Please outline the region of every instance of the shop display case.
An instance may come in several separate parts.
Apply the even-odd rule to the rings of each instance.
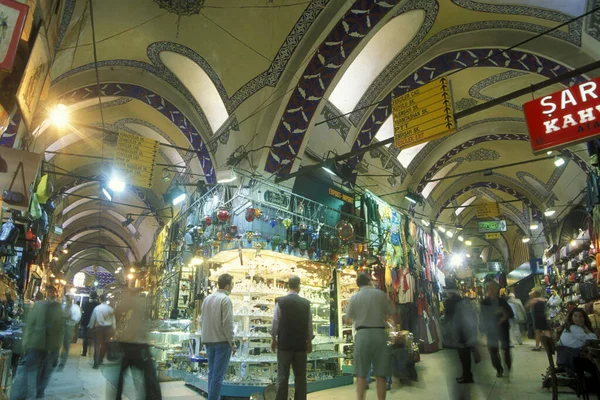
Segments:
[[[222,252],[211,261],[219,263],[219,267],[213,270],[210,278],[213,282],[223,273],[228,273],[234,276],[234,287],[231,296],[234,312],[234,330],[237,352],[231,359],[222,392],[223,397],[249,397],[255,393],[263,393],[266,387],[276,382],[277,372],[277,355],[271,351],[271,327],[276,298],[287,294],[284,284],[292,273],[302,277],[301,296],[311,301],[311,305],[314,335],[313,344],[313,352],[308,355],[307,376],[309,392],[350,384],[354,381],[352,376],[342,374],[340,362],[343,356],[338,349],[341,339],[330,335],[331,328],[329,289],[328,283],[331,272],[306,263],[298,264],[298,258],[288,255],[266,251],[259,252],[244,250],[242,257],[246,262],[242,267],[238,252]],[[207,365],[201,362],[198,373],[186,375],[186,383],[202,391],[207,392]]]
[[[150,334],[150,343],[153,348],[153,355],[156,361],[160,381],[179,380],[183,379],[183,374],[193,372],[195,365],[191,360],[195,354],[198,354],[200,349],[200,338],[198,334],[191,331],[191,320],[162,320],[158,321],[154,321],[154,325],[151,329]]]

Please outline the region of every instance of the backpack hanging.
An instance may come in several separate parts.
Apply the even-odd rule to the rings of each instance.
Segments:
[[[9,205],[22,206],[28,206],[28,198],[26,193],[27,187],[25,182],[24,167],[22,162],[19,162],[18,166],[13,176],[10,184],[7,190],[3,190],[3,201]],[[20,170],[23,188],[24,193],[15,191],[12,190],[16,178]]]

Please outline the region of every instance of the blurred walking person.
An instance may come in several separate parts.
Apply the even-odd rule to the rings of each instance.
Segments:
[[[91,337],[91,328],[88,328],[89,323],[94,309],[100,304],[98,301],[98,296],[96,292],[91,292],[89,296],[89,301],[83,305],[81,322],[83,338],[83,346],[81,356],[87,356],[89,344]]]
[[[462,368],[462,375],[455,380],[460,384],[468,384],[473,383],[472,364],[472,356],[476,364],[480,362],[480,355],[477,346],[477,317],[476,312],[469,299],[460,297],[459,293],[455,293],[452,297],[453,303],[453,309],[450,323],[452,327],[452,334]]]
[[[277,352],[278,370],[278,378],[276,400],[288,400],[288,385],[291,365],[294,373],[294,381],[295,389],[294,400],[306,400],[307,392],[306,367],[307,363],[307,354],[312,353],[313,326],[312,321],[311,306],[309,301],[299,296],[301,280],[297,275],[289,278],[289,295],[277,299],[272,322],[272,337],[271,348],[273,352]]]
[[[81,308],[74,301],[74,297],[71,295],[67,295],[65,304],[64,304],[62,309],[64,321],[63,346],[59,364],[59,369],[63,368],[68,358],[70,346],[75,333],[75,329],[81,318]]]
[[[526,312],[521,302],[516,299],[515,295],[512,292],[508,297],[508,303],[511,308],[513,312],[514,317],[510,319],[510,339],[511,343],[517,343],[521,346],[523,344],[521,326],[526,320]]]
[[[91,316],[88,328],[93,330],[94,342],[94,363],[93,368],[98,370],[100,363],[101,365],[108,350],[108,345],[116,327],[114,311],[106,302],[107,300],[106,296],[103,294],[100,299],[102,303],[95,307]]]
[[[138,395],[138,399],[160,400],[162,398],[161,391],[153,361],[151,355],[148,336],[149,328],[147,321],[146,298],[142,294],[140,289],[127,289],[124,293],[121,301],[115,311],[116,315],[121,317],[119,322],[122,327],[118,339],[122,353],[121,362],[118,379],[116,399],[120,400],[122,397],[125,374],[128,368],[136,368],[142,372],[144,380],[143,395]]]
[[[510,347],[509,320],[514,317],[512,309],[506,301],[498,297],[499,285],[496,281],[488,281],[486,284],[487,296],[481,303],[481,320],[482,332],[486,334],[488,350],[490,354],[492,363],[497,372],[497,377],[502,377],[504,372],[499,352],[500,346],[503,350],[504,362],[509,371],[512,366]]]
[[[26,352],[25,356],[24,365],[20,366],[12,386],[11,395],[11,400],[23,400],[33,397],[28,392],[35,390],[35,398],[43,398],[50,379],[53,367],[58,358],[63,338],[63,321],[61,305],[56,299],[57,293],[56,288],[52,286],[47,286],[46,300],[36,301],[28,316],[23,339],[23,345]]]
[[[541,351],[542,348],[541,343],[542,336],[550,336],[546,312],[547,312],[546,301],[542,296],[542,291],[538,288],[533,288],[529,294],[530,295],[530,299],[527,304],[527,308],[530,310],[535,337],[535,347],[531,350],[536,351]]]
[[[236,353],[236,347],[234,343],[234,335],[233,312],[232,302],[229,295],[233,287],[233,277],[228,274],[221,274],[218,279],[218,285],[219,289],[204,299],[201,309],[201,336],[207,352],[209,373],[208,371],[208,400],[219,400],[223,382],[229,363],[231,355]]]
[[[391,376],[391,354],[387,345],[386,321],[393,313],[392,303],[388,299],[384,292],[371,286],[371,279],[368,274],[362,273],[357,277],[357,284],[360,290],[350,298],[344,320],[347,324],[353,322],[356,330],[354,352],[355,375],[357,379],[357,400],[364,400],[367,386],[367,376],[372,365],[374,375],[377,381],[377,396],[379,400],[384,400],[386,396],[386,378]]]

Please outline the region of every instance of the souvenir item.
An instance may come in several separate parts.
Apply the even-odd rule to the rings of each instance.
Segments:
[[[217,213],[217,217],[219,221],[223,223],[228,221],[230,217],[230,213],[227,209],[221,208]]]

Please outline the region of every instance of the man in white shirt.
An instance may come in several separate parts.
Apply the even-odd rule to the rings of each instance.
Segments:
[[[233,277],[228,274],[224,274],[218,277],[218,285],[219,289],[210,295],[203,301],[201,311],[201,339],[206,348],[208,360],[208,400],[219,400],[223,381],[228,367],[230,358],[236,351],[234,340],[233,307],[229,295],[233,287]]]
[[[108,349],[108,344],[116,326],[114,311],[106,302],[106,296],[103,294],[100,298],[101,304],[94,308],[88,328],[93,330],[94,334],[94,369],[98,369],[100,364],[102,363]]]
[[[77,325],[81,319],[82,316],[80,307],[74,301],[74,297],[68,294],[65,298],[65,302],[62,307],[63,317],[65,317],[63,335],[63,347],[58,369],[63,369],[69,354],[70,345]]]

